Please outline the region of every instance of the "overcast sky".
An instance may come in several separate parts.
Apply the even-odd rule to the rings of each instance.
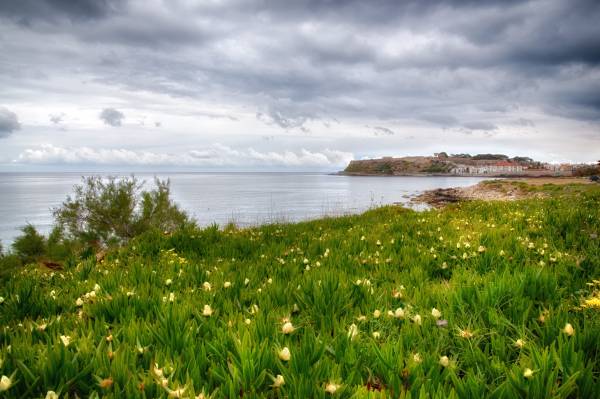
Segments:
[[[596,161],[600,156],[600,1],[499,1],[358,0],[354,1],[280,0],[130,0],[1,0],[0,5],[0,170],[33,170],[103,168],[196,169],[338,170],[353,158],[431,154],[439,151],[522,155],[545,161]]]

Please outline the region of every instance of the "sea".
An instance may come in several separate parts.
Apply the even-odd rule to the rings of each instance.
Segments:
[[[337,216],[359,213],[378,206],[400,203],[409,206],[411,197],[425,190],[473,185],[484,179],[476,177],[380,177],[348,176],[320,173],[180,173],[136,173],[135,177],[145,182],[145,187],[152,188],[154,177],[170,180],[172,199],[202,226],[217,224],[221,226],[232,222],[242,227],[271,223],[302,221],[327,216]],[[0,173],[0,240],[5,250],[20,233],[20,228],[27,224],[32,224],[41,232],[48,233],[53,225],[52,209],[58,207],[73,191],[74,186],[81,183],[84,173],[61,172],[57,173]],[[104,174],[94,173],[94,175],[129,176],[121,174]]]

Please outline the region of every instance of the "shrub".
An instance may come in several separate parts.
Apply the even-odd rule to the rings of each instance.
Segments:
[[[74,187],[75,195],[70,197],[58,208],[53,211],[57,226],[64,234],[66,239],[78,241],[82,243],[94,246],[101,246],[126,242],[133,237],[149,229],[154,228],[164,231],[170,231],[189,223],[188,217],[170,199],[169,181],[163,181],[155,179],[156,188],[150,191],[141,191],[144,183],[139,181],[134,177],[119,179],[115,177],[104,179],[99,176],[83,178],[83,183]]]
[[[27,263],[35,261],[46,254],[47,246],[45,237],[39,233],[33,225],[29,224],[21,228],[23,234],[15,239],[12,245],[12,247],[16,255],[20,258],[23,263]]]

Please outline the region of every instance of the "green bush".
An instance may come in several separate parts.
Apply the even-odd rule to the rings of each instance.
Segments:
[[[23,234],[16,238],[12,245],[12,247],[16,255],[20,258],[23,263],[27,263],[35,261],[46,254],[47,247],[45,237],[39,233],[33,225],[29,224],[21,228]]]
[[[170,199],[169,181],[163,181],[155,179],[156,188],[150,191],[142,191],[143,182],[138,181],[135,177],[119,179],[115,177],[104,179],[98,176],[84,178],[82,184],[75,186],[75,195],[70,197],[58,208],[54,210],[57,227],[63,232],[66,239],[79,241],[84,244],[95,246],[101,246],[124,243],[143,232],[154,228],[163,231],[172,231],[190,222],[188,218]]]

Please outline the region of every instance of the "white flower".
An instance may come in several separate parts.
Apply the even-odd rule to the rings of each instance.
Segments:
[[[289,361],[291,357],[291,353],[288,347],[284,347],[283,349],[278,352],[278,355],[281,360],[285,361]]]
[[[523,373],[524,378],[530,379],[533,378],[533,372],[530,368],[526,368]]]
[[[168,390],[168,396],[171,398],[183,398],[184,393],[185,395],[186,388],[178,388],[174,390]]]
[[[250,325],[251,323],[251,319],[247,318],[244,320],[244,321],[246,325]]]
[[[419,353],[415,353],[413,356],[413,361],[418,364],[422,362],[422,358],[420,354]]]
[[[373,314],[374,318],[379,318],[381,314],[380,310],[378,309],[376,309]]]
[[[522,349],[525,345],[525,341],[522,339],[517,339],[515,342],[515,346],[519,348],[520,349]]]
[[[348,338],[350,338],[350,340],[354,340],[354,339],[358,334],[358,329],[357,327],[354,323],[350,325],[348,333]]]
[[[172,279],[168,279],[165,281],[165,285],[170,286],[172,283]]]
[[[485,247],[480,245],[478,248],[478,252],[481,253],[485,252],[486,248],[485,250]]]
[[[372,333],[373,338],[375,339],[379,339],[381,335],[379,331],[376,331]]]
[[[80,307],[83,306],[84,303],[82,299],[80,298],[78,298],[75,303],[76,305],[76,306]]]
[[[278,388],[284,385],[285,383],[284,377],[283,376],[278,374],[274,380],[272,381],[274,382],[272,386],[275,388]]]
[[[88,293],[86,294],[91,298],[95,298],[96,296],[96,291],[91,291]]]
[[[246,278],[245,277],[244,284],[247,285],[248,285],[250,281],[250,279]]]
[[[211,291],[212,287],[210,283],[208,282],[204,282],[203,285],[203,290],[206,291]]]
[[[282,332],[285,334],[289,334],[293,332],[294,330],[294,328],[291,322],[287,321],[289,322],[285,322],[282,326]]]
[[[231,282],[227,281],[225,283],[224,281],[223,287],[226,288],[230,288],[231,286]]]
[[[450,361],[448,357],[446,356],[441,356],[439,360],[439,364],[444,367],[448,367],[450,363]]]
[[[5,299],[5,298],[0,296],[0,304],[4,303]]]
[[[269,278],[267,281],[268,284],[272,284],[273,281],[272,278]]]
[[[96,283],[94,286],[93,291],[97,293],[97,292],[101,290],[101,289],[100,285]]]
[[[422,320],[420,315],[418,314],[416,315],[412,318],[412,319],[415,324],[420,325],[422,324]]]
[[[210,305],[206,304],[208,305],[204,305],[203,312],[202,311],[203,316],[204,316],[208,317],[212,315],[213,311]]]
[[[566,323],[565,328],[564,326],[563,332],[569,336],[573,336],[575,333],[575,331],[573,327],[570,323]]]
[[[438,309],[434,308],[432,308],[431,312],[432,316],[436,319],[438,319],[440,318],[442,314],[441,313]]]
[[[60,339],[62,343],[65,347],[69,346],[71,342],[71,340],[70,336],[61,335],[60,338]]]
[[[401,308],[397,308],[394,313],[394,316],[397,318],[403,318],[405,317],[405,313],[403,309]]]
[[[326,384],[325,388],[325,392],[332,395],[336,393],[336,392],[340,387],[340,385],[333,383],[330,382]]]
[[[6,391],[10,388],[12,384],[12,380],[8,377],[4,375],[0,378],[0,392],[2,392]]]
[[[169,302],[174,302],[175,298],[175,295],[172,291],[169,295]]]
[[[48,391],[45,397],[45,399],[59,399],[59,396],[53,391]]]
[[[161,379],[165,377],[164,376],[163,369],[159,368],[158,369],[158,364],[155,363],[154,367],[152,371],[153,371],[153,373],[157,379]]]

